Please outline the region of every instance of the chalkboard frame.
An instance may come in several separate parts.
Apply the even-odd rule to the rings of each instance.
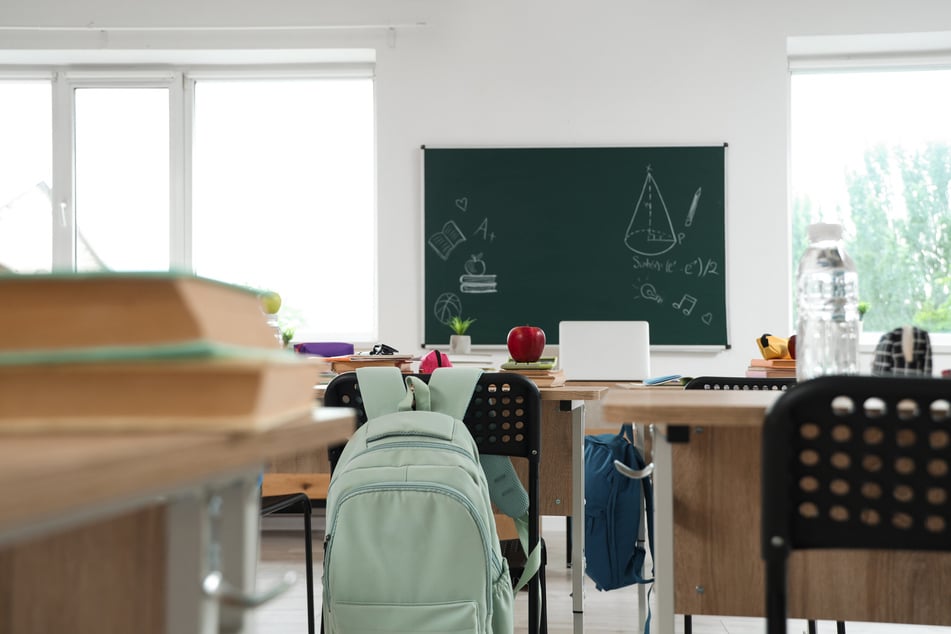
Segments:
[[[465,208],[470,198],[464,194],[470,190],[466,186],[459,190],[460,195],[454,198],[443,195],[438,203],[432,200],[433,189],[430,184],[434,181],[427,158],[442,155],[449,156],[454,153],[460,156],[489,156],[492,152],[497,157],[513,152],[512,156],[529,159],[557,155],[569,157],[578,152],[587,152],[589,157],[607,156],[609,160],[624,153],[640,154],[639,159],[645,169],[634,177],[634,181],[643,180],[634,185],[629,197],[628,212],[634,210],[623,241],[634,254],[630,256],[634,262],[633,268],[638,269],[636,274],[631,275],[632,281],[630,295],[635,296],[640,306],[651,305],[655,302],[664,304],[664,309],[675,311],[677,318],[686,323],[695,307],[699,309],[692,318],[694,324],[699,324],[698,318],[702,316],[707,331],[711,330],[709,326],[714,325],[715,334],[697,335],[695,331],[676,326],[676,333],[662,331],[668,327],[668,315],[648,317],[640,313],[610,313],[589,313],[565,315],[551,323],[541,323],[545,319],[532,319],[531,323],[544,327],[550,344],[557,344],[558,331],[557,322],[563,320],[645,319],[652,322],[657,321],[659,328],[652,328],[652,349],[657,350],[671,349],[676,350],[716,351],[730,348],[729,335],[729,314],[727,298],[726,249],[727,216],[726,197],[727,143],[700,145],[596,145],[574,146],[441,146],[423,145],[420,149],[421,175],[421,219],[423,258],[421,270],[421,289],[424,305],[420,327],[420,334],[423,348],[434,347],[445,347],[452,332],[441,319],[455,308],[451,305],[443,311],[439,320],[435,314],[436,306],[433,300],[436,295],[430,287],[433,266],[443,266],[450,257],[455,258],[451,251],[456,245],[453,240],[466,241],[465,233],[469,233],[469,243],[463,247],[473,251],[478,237],[472,231],[474,225],[464,226],[457,239],[452,236],[437,247],[434,238],[444,238],[444,231],[435,231],[436,227],[444,229],[454,223],[444,223],[440,216],[448,206],[455,206],[454,213],[464,213],[472,210]],[[692,264],[663,256],[663,251],[643,250],[643,242],[636,246],[628,242],[634,242],[638,235],[658,233],[645,230],[638,232],[635,226],[638,216],[642,219],[647,217],[647,213],[638,211],[649,187],[657,191],[655,204],[660,203],[659,208],[667,215],[669,228],[675,237],[671,238],[672,246],[660,245],[668,250],[674,249],[674,253],[690,242],[712,248],[713,256],[709,257],[705,253]],[[670,153],[679,156],[683,165],[691,165],[696,159],[690,154],[701,154],[705,156],[718,156],[713,161],[713,173],[703,158],[699,170],[706,175],[702,186],[686,193],[692,194],[692,200],[688,206],[685,201],[677,212],[681,217],[675,222],[664,201],[668,196],[660,192],[660,180],[667,186],[671,183],[671,169],[664,170],[663,165],[667,160],[669,169]],[[692,278],[698,270],[711,273],[710,278],[715,280],[713,285],[716,289],[711,297],[706,297],[699,294],[695,297],[688,292],[681,292],[682,289],[665,289],[677,294],[676,300],[655,291],[650,275],[656,267],[666,265],[669,270],[673,263],[685,277]],[[468,266],[459,279],[461,292],[480,293],[495,293],[495,275],[478,275],[484,273],[484,262],[477,262],[471,272]],[[484,326],[485,322],[480,323],[478,313],[471,331],[474,349],[493,349],[504,348],[508,324],[515,325],[520,322],[510,319],[503,329],[497,322],[491,334],[480,332],[480,325]],[[485,225],[489,218],[486,211],[482,208],[483,221],[476,233],[481,231],[483,240],[489,239],[489,232]],[[488,169],[490,178],[482,181],[504,180],[505,173],[492,174],[493,167],[484,167],[476,169]],[[692,220],[706,220],[706,227],[698,229],[703,222],[694,223],[692,237],[688,228]],[[545,247],[538,247],[538,242],[535,247],[526,247],[529,251],[533,248],[540,248],[547,258],[553,254],[544,252]],[[625,173],[625,187],[631,188],[631,178]],[[464,317],[471,317],[464,309],[456,309]],[[567,289],[569,294],[579,291],[575,286]],[[658,178],[654,179],[654,162],[659,166],[656,171]],[[678,162],[677,171],[688,170]],[[461,289],[464,284],[470,284],[468,291]],[[542,297],[553,297],[558,293],[550,293]],[[713,238],[698,237],[709,233]],[[438,251],[441,248],[449,249],[448,253]],[[508,194],[518,194],[513,190],[508,190]],[[433,212],[438,204],[441,211]],[[479,299],[480,295],[470,295],[475,298]],[[710,323],[719,320],[719,325]],[[699,307],[706,304],[706,310]],[[579,305],[584,305],[585,297]],[[704,195],[701,200],[701,188]],[[703,240],[710,240],[709,245]],[[437,299],[442,299],[442,292]],[[661,337],[656,335],[661,330]],[[469,254],[471,260],[475,255]],[[637,198],[636,206],[633,198]],[[449,227],[454,230],[459,227]],[[552,300],[556,303],[562,300]],[[698,198],[701,203],[698,207]]]

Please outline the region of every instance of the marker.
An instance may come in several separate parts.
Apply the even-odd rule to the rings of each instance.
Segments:
[[[700,196],[702,191],[702,187],[698,187],[694,195],[690,206],[688,212],[685,222],[685,227],[691,227]]]

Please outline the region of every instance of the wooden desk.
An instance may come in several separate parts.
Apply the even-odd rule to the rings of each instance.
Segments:
[[[780,396],[780,392],[738,391],[612,391],[602,402],[602,417],[615,421],[631,420],[655,425],[654,448],[655,539],[657,606],[654,625],[659,634],[672,634],[674,613],[764,617],[765,588],[760,546],[760,514],[761,430],[767,408]],[[789,560],[788,611],[791,618],[951,625],[951,605],[939,590],[951,582],[951,555],[884,551],[795,551]],[[686,442],[670,442],[675,431],[684,433]]]
[[[218,631],[241,632],[244,612],[223,607],[202,595],[200,582],[214,567],[216,542],[221,548],[217,563],[226,580],[249,594],[253,589],[259,534],[257,477],[266,460],[307,448],[314,450],[350,437],[354,422],[352,411],[320,407],[315,413],[267,431],[235,434],[201,432],[4,435],[0,439],[0,632],[18,634],[64,631],[79,633],[211,634]],[[208,503],[213,497],[222,502],[219,515]]]

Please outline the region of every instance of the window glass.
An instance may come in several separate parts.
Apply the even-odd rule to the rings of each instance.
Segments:
[[[948,207],[951,179],[951,70],[925,70],[798,72],[791,77],[791,172],[793,273],[806,244],[806,226],[811,222],[839,222],[844,225],[846,247],[858,266],[861,300],[869,305],[863,323],[865,332],[882,332],[910,322],[934,333],[951,332],[951,214]]]
[[[48,272],[52,270],[51,204],[50,193],[52,184],[51,97],[51,86],[49,81],[0,81],[0,264],[20,272]]]
[[[127,271],[169,270],[169,95],[165,88],[78,88],[75,93],[75,185],[77,269]]]
[[[196,80],[192,191],[193,263],[196,274],[278,292],[284,302],[279,316],[283,324],[295,328],[297,340],[313,339],[370,341],[376,336],[375,272],[376,268],[374,142],[372,79],[308,79],[268,80]]]

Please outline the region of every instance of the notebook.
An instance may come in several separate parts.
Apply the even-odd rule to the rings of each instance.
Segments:
[[[640,381],[650,377],[649,323],[645,321],[561,321],[559,325],[559,356],[560,366],[565,372],[567,380],[585,380]]]

